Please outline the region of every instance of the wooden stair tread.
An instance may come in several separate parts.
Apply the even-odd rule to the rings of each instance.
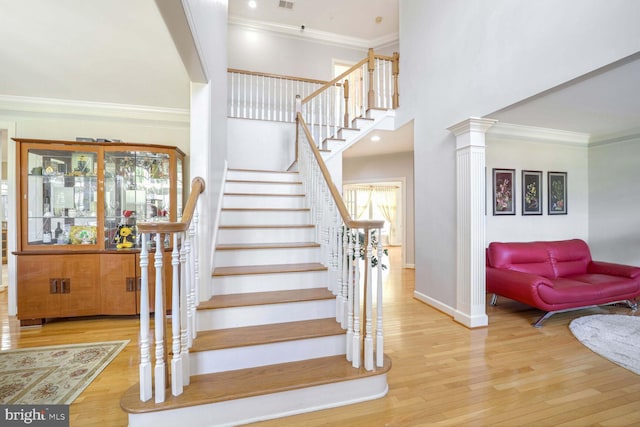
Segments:
[[[279,273],[296,272],[319,271],[326,271],[328,268],[320,263],[301,263],[297,264],[283,264],[261,265],[239,266],[218,267],[214,269],[212,276],[240,275],[249,274],[264,274]]]
[[[271,291],[247,293],[217,295],[206,301],[201,302],[198,307],[198,310],[247,306],[271,304],[306,301],[332,299],[336,296],[325,288],[310,288],[308,289],[299,289],[279,291]]]
[[[233,168],[229,168],[228,171],[246,172],[265,173],[274,173],[293,174],[297,174],[300,172],[296,171],[291,171],[273,170],[253,169]]]
[[[255,249],[270,249],[293,248],[305,248],[320,247],[320,244],[315,242],[282,242],[278,243],[254,243],[250,244],[246,243],[236,244],[219,244],[216,246],[216,250],[232,250]]]
[[[222,229],[262,229],[267,228],[271,229],[276,228],[290,229],[297,228],[313,228],[316,226],[312,224],[302,224],[298,225],[284,224],[273,224],[269,225],[221,225],[217,228]]]
[[[346,333],[334,318],[321,319],[243,327],[216,330],[200,331],[189,352],[198,352],[241,347],[265,344],[338,335],[342,335]]]
[[[185,386],[183,394],[173,397],[168,389],[165,402],[155,403],[154,398],[142,403],[139,398],[139,384],[135,384],[127,390],[121,399],[121,408],[128,413],[138,414],[219,402],[299,389],[308,387],[366,378],[386,374],[391,367],[391,359],[385,355],[383,367],[368,372],[363,368],[353,368],[343,355],[334,356],[260,367],[211,374],[191,376],[190,385]]]

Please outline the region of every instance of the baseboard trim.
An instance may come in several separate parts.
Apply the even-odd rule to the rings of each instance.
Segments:
[[[435,299],[417,291],[414,291],[414,297],[422,302],[423,302],[441,312],[451,317],[451,318],[455,318],[457,311],[456,309]]]

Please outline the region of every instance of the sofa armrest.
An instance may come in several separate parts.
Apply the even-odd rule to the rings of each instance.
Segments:
[[[521,288],[536,288],[541,285],[548,286],[552,288],[554,287],[553,282],[543,276],[534,274],[510,270],[490,267],[486,267],[486,280],[487,290],[489,293],[504,287],[512,288],[516,287]]]
[[[607,275],[624,277],[633,279],[634,278],[640,277],[640,268],[632,266],[620,264],[606,262],[596,261],[591,261],[587,267],[587,273],[592,274],[600,274]]]

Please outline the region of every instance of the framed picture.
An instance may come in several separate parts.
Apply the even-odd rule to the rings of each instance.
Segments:
[[[542,215],[542,172],[538,171],[522,170],[522,215]]]
[[[515,171],[514,169],[499,169],[493,168],[493,215],[515,215],[514,191]]]
[[[548,172],[548,215],[558,215],[567,214],[567,172]]]

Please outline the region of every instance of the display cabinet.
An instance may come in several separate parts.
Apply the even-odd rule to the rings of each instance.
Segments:
[[[23,324],[40,323],[46,318],[106,314],[137,314],[139,305],[139,275],[138,258],[140,242],[136,226],[138,222],[177,221],[182,213],[184,153],[175,147],[127,143],[58,141],[14,139],[17,144],[18,184],[18,211],[20,215],[16,255],[18,260],[18,317]],[[168,235],[164,241],[166,260],[170,255],[172,239]]]

